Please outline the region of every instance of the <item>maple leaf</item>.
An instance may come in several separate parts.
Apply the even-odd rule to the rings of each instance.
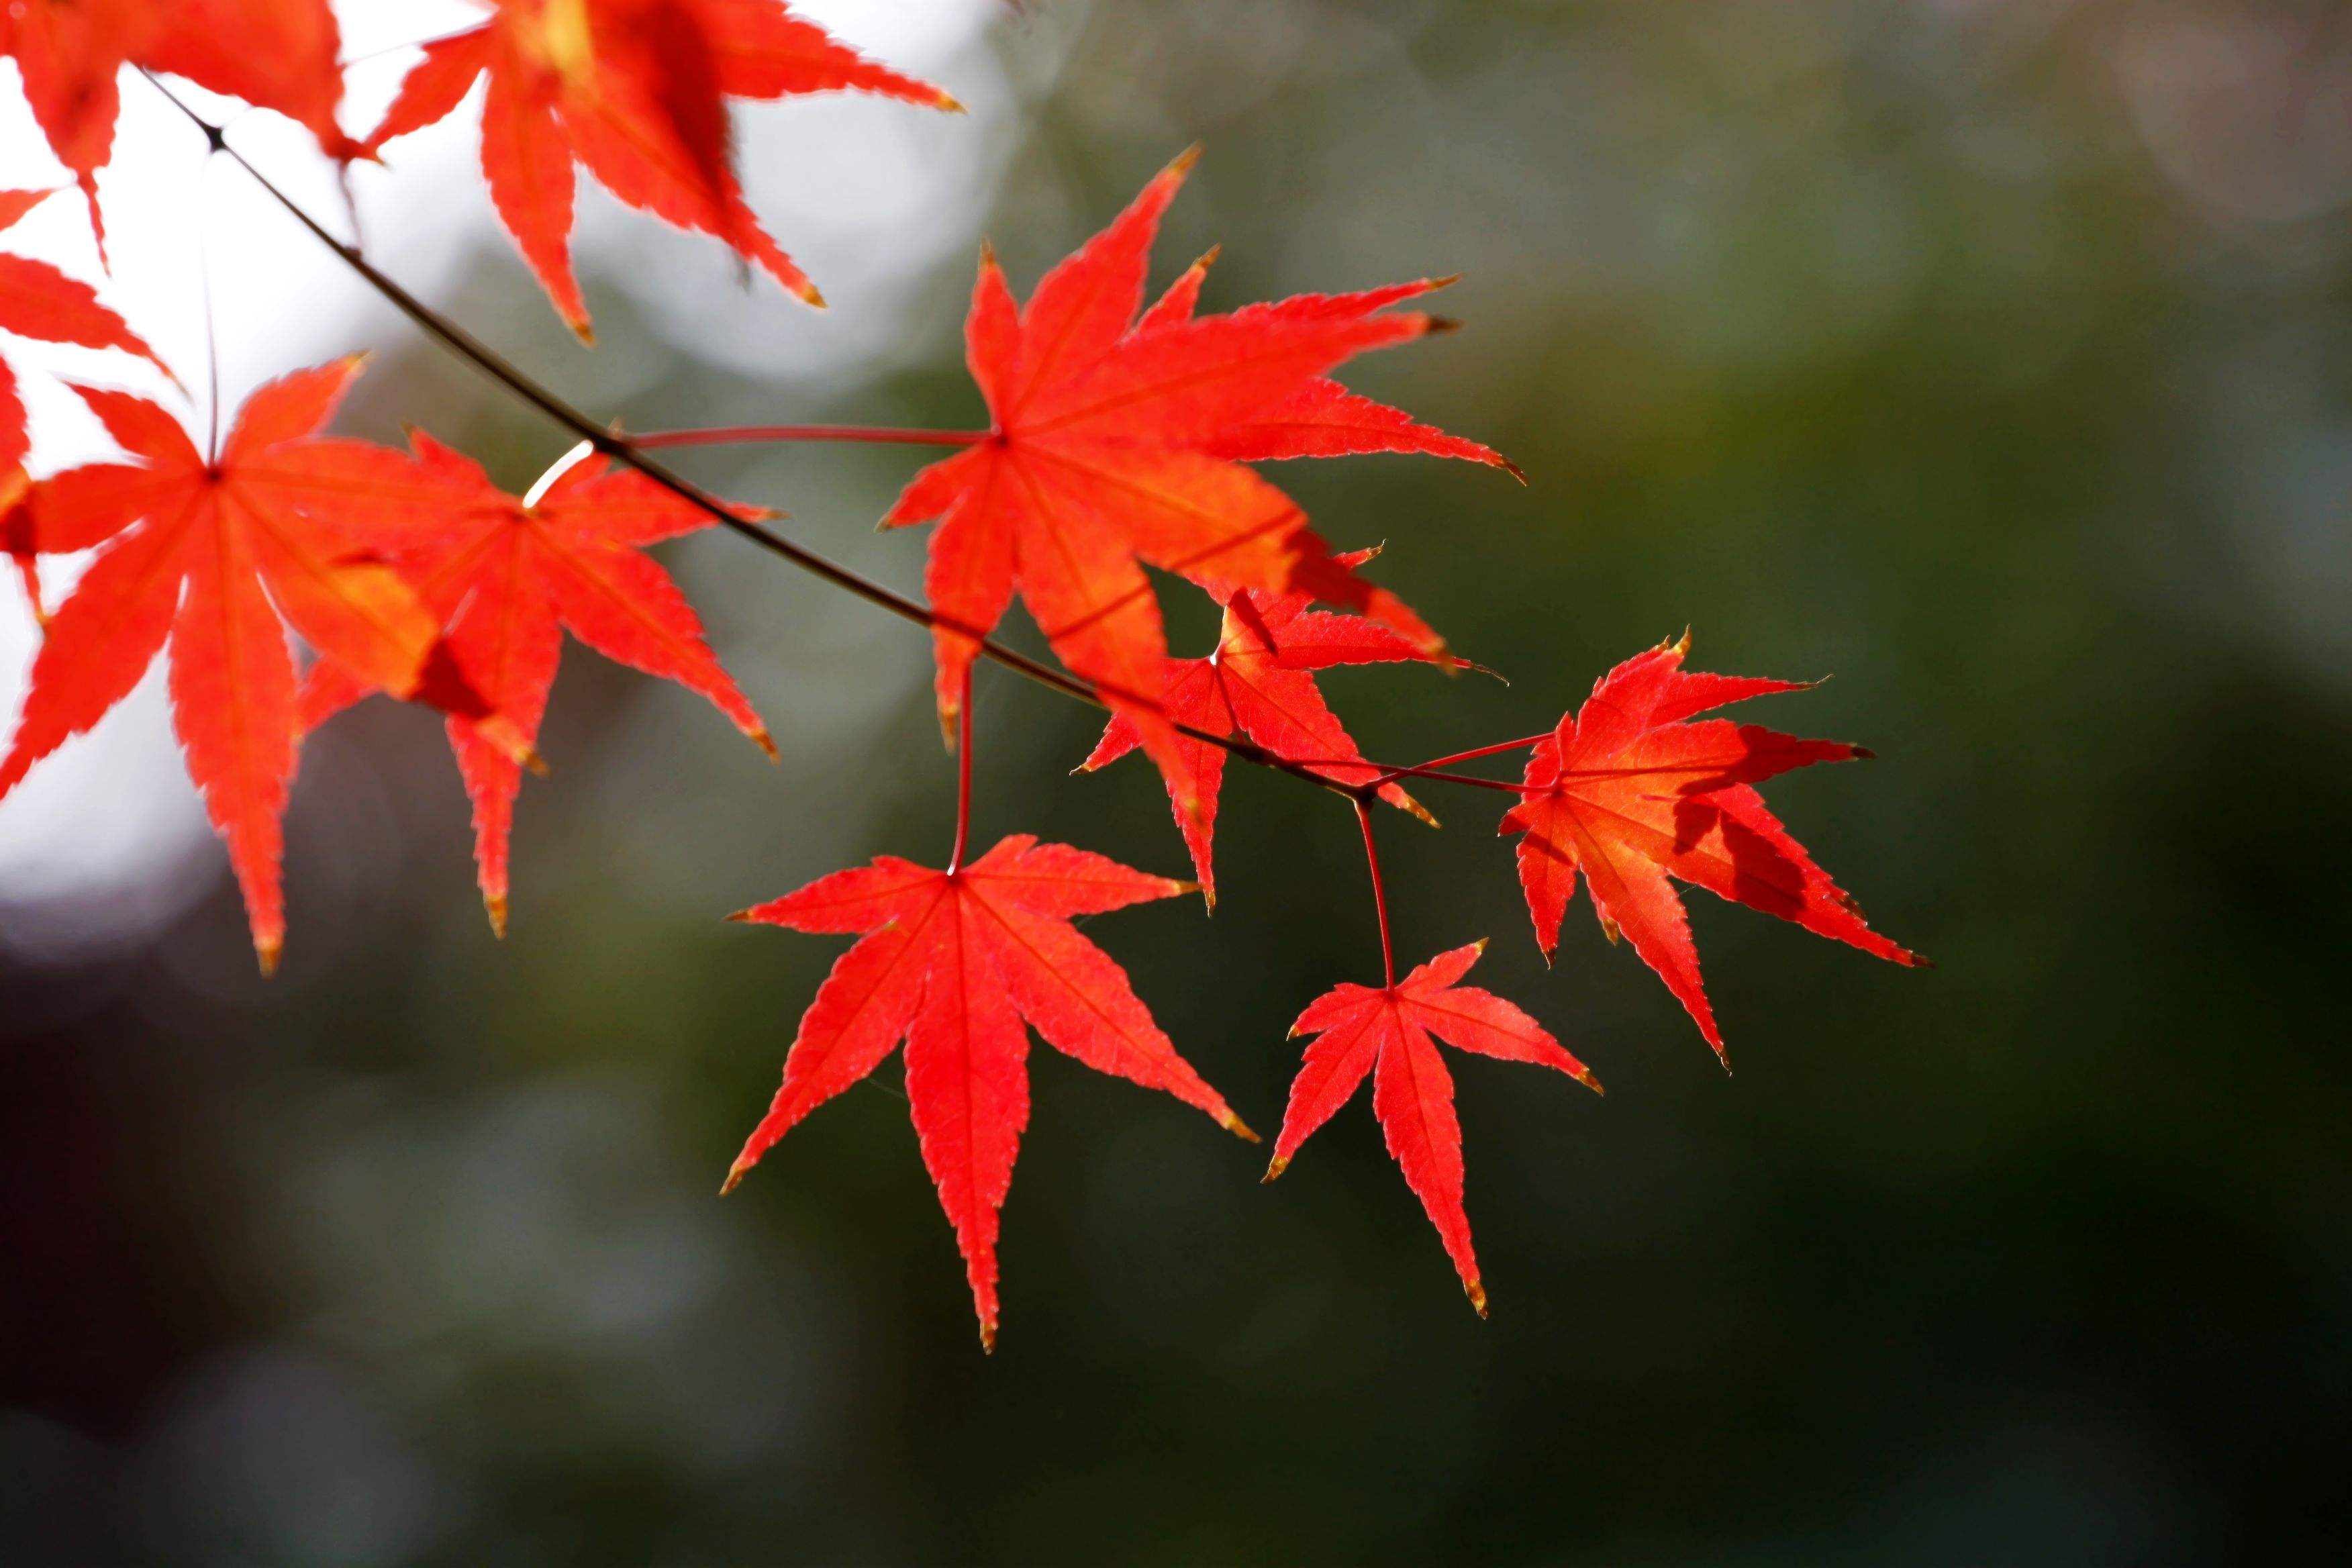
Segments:
[[[361,153],[338,129],[334,114],[341,93],[339,32],[328,0],[14,0],[0,11],[0,53],[15,57],[28,105],[56,156],[74,175],[86,198],[101,249],[105,241],[94,176],[110,157],[119,104],[118,75],[126,63],[179,76],[205,87],[285,114],[309,129],[330,153],[345,159]]]
[[[863,90],[929,107],[961,109],[940,90],[867,60],[773,0],[497,0],[496,14],[477,27],[428,45],[363,148],[369,153],[450,114],[485,72],[489,81],[483,115],[481,163],[496,209],[564,321],[585,341],[593,335],[570,258],[575,158],[616,197],[677,226],[716,237],[811,304],[823,304],[815,287],[760,226],[742,196],[732,165],[726,98],[765,100],[836,89]]]
[[[998,1321],[996,1245],[999,1217],[1029,1109],[1024,1019],[1050,1044],[1093,1068],[1169,1092],[1247,1140],[1256,1137],[1182,1058],[1134,994],[1123,970],[1072,926],[1073,918],[1181,894],[1189,884],[1137,872],[1102,857],[1028,836],[1010,836],[969,867],[940,872],[892,857],[823,878],[801,890],[732,917],[809,932],[865,934],[835,964],[800,1024],[776,1097],[730,1171],[730,1190],[772,1145],[814,1109],[868,1075],[903,1037],[908,1101],[923,1157],[957,1236],[985,1346],[992,1346]]]
[[[1525,833],[1517,849],[1519,875],[1538,943],[1549,963],[1580,869],[1609,939],[1625,938],[1681,1001],[1720,1058],[1726,1049],[1703,986],[1685,911],[1671,877],[1900,964],[1926,963],[1868,928],[1854,900],[1830,879],[1766,807],[1753,784],[1794,768],[1870,756],[1856,745],[1793,737],[1722,719],[1694,721],[1702,712],[1757,697],[1807,689],[1813,684],[1685,671],[1688,634],[1621,663],[1599,681],[1582,707],[1534,748],[1525,767],[1521,800],[1502,819],[1502,834]]]
[[[1487,946],[1484,941],[1440,954],[1383,989],[1344,983],[1308,1005],[1293,1026],[1289,1035],[1314,1034],[1293,1087],[1265,1181],[1282,1175],[1303,1143],[1352,1097],[1367,1075],[1376,1074],[1372,1104],[1390,1152],[1440,1235],[1474,1308],[1484,1317],[1488,1308],[1464,1205],[1465,1170],[1452,1080],[1431,1037],[1465,1051],[1554,1068],[1601,1093],[1599,1081],[1528,1015],[1504,998],[1460,984]]]
[[[52,342],[130,352],[146,360],[178,384],[169,366],[113,311],[100,302],[94,289],[42,261],[0,252],[0,331]],[[13,369],[0,357],[0,468],[21,462],[27,452],[26,416]],[[52,194],[53,190],[0,191],[0,232],[8,229]]]
[[[1181,790],[1186,766],[1175,730],[1157,703],[1166,645],[1158,605],[1139,561],[1181,574],[1213,590],[1303,594],[1370,615],[1433,656],[1443,641],[1400,602],[1335,560],[1297,505],[1242,462],[1349,450],[1423,450],[1500,464],[1499,457],[1343,392],[1326,374],[1356,353],[1419,338],[1441,324],[1427,314],[1385,309],[1441,286],[1432,279],[1341,296],[1303,296],[1205,318],[1192,315],[1204,261],[1139,320],[1149,249],[1160,219],[1195,159],[1189,152],[1158,175],[1112,225],[1046,274],[1024,306],[1017,306],[992,254],[983,254],[966,326],[967,362],[992,417],[986,438],[914,477],[885,520],[886,527],[942,520],[929,542],[925,587],[935,610],[954,624],[935,628],[939,708],[950,733],[964,672],[1017,589],[1059,658],[1133,724],[1142,745]],[[1353,435],[1341,441],[1332,428],[1354,415]]]
[[[1224,610],[1218,645],[1208,658],[1165,660],[1161,703],[1171,721],[1217,735],[1243,734],[1276,754],[1303,762],[1360,758],[1360,752],[1317,689],[1313,672],[1336,666],[1417,661],[1460,667],[1464,661],[1429,652],[1389,627],[1362,616],[1309,610],[1310,596],[1247,590],[1219,595]],[[1166,780],[1173,811],[1210,909],[1215,906],[1213,843],[1226,751],[1180,731],[1175,742],[1181,772]],[[1082,771],[1099,769],[1139,747],[1142,739],[1131,718],[1114,714]],[[1315,772],[1341,784],[1360,785],[1381,776],[1372,766],[1318,766]],[[1381,798],[1435,826],[1435,819],[1393,781],[1381,787]],[[1351,568],[1375,553],[1367,550],[1337,558]]]
[[[442,656],[435,619],[404,582],[366,547],[371,535],[436,498],[403,454],[364,443],[316,437],[362,363],[356,357],[280,378],[250,396],[216,456],[201,453],[175,418],[152,402],[125,393],[74,387],[133,462],[85,465],[37,483],[28,500],[34,544],[45,553],[104,547],[50,622],[10,748],[0,766],[0,796],[69,736],[89,729],[134,686],[168,637],[174,724],[212,822],[227,844],[264,972],[273,969],[284,940],[280,818],[296,762],[295,683],[286,626],[381,689],[490,717]]]
[[[700,624],[676,583],[639,548],[708,527],[710,515],[631,470],[609,471],[602,458],[566,468],[535,500],[518,500],[495,487],[478,465],[420,432],[411,432],[419,462],[448,493],[394,544],[390,557],[444,628],[455,661],[492,711],[534,742],[557,671],[564,630],[618,662],[677,682],[706,697],[773,759],[770,732],[706,643]],[[447,736],[473,807],[478,881],[493,927],[503,934],[509,898],[509,842],[521,769],[509,749],[484,737],[476,720],[454,713],[446,721]],[[311,669],[299,701],[303,728],[315,726],[373,689],[361,674],[324,658]],[[753,521],[774,514],[745,507],[738,514]]]
[[[110,310],[100,302],[93,289],[43,262],[0,252],[0,331],[52,342],[129,352],[148,361],[178,384],[169,366]],[[0,546],[15,559],[37,618],[43,616],[29,517],[21,505],[26,487],[21,465],[29,452],[26,416],[13,366],[0,354]],[[0,231],[11,226],[54,191],[0,191]]]

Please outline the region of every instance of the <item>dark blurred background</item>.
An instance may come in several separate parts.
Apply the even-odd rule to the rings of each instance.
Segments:
[[[1756,718],[1874,746],[1881,761],[1788,777],[1771,798],[1882,928],[1941,965],[1906,973],[1700,896],[1692,914],[1737,1069],[1727,1080],[1664,988],[1576,906],[1553,972],[1536,954],[1487,796],[1431,788],[1444,831],[1384,819],[1402,957],[1494,936],[1479,980],[1528,1006],[1609,1083],[1605,1102],[1549,1074],[1455,1058],[1475,1227],[1496,1310],[1478,1322],[1360,1100],[1267,1191],[1259,1157],[1171,1102],[1033,1051],[1035,1109],[1006,1217],[1004,1334],[987,1359],[891,1066],[807,1122],[726,1203],[713,1194],[839,942],[722,924],[720,915],[877,852],[943,855],[953,812],[919,636],[719,536],[666,551],[785,751],[773,769],[698,700],[571,650],[520,820],[513,935],[493,942],[472,890],[464,797],[431,721],[377,703],[313,741],[289,825],[293,935],[282,977],[258,982],[218,846],[200,837],[153,874],[189,896],[107,938],[110,904],[9,900],[0,939],[0,1558],[14,1563],[2161,1564],[2278,1562],[2344,1538],[2352,1403],[2352,1058],[2326,976],[2343,970],[2352,653],[2352,16],[2324,4],[1572,4],[1217,0],[1155,6],[1035,3],[937,72],[993,115],[919,130],[927,147],[986,133],[1002,162],[967,217],[898,219],[942,247],[884,314],[862,294],[857,247],[822,268],[832,320],[759,289],[725,307],[780,325],[772,369],[713,352],[689,320],[729,278],[716,247],[614,226],[641,249],[582,252],[604,347],[573,349],[488,221],[439,301],[542,376],[640,428],[757,418],[971,425],[957,328],[982,231],[1024,289],[1189,141],[1209,153],[1167,226],[1154,280],[1222,240],[1208,306],[1457,269],[1462,332],[1356,365],[1351,384],[1512,454],[1532,479],[1394,457],[1286,467],[1278,476],[1339,543],[1390,542],[1378,573],[1510,686],[1404,669],[1339,672],[1325,685],[1370,755],[1418,757],[1547,726],[1613,662],[1691,624],[1701,668],[1836,679]],[[1217,915],[1179,900],[1092,924],[1188,1057],[1263,1129],[1278,1122],[1303,1003],[1379,965],[1353,825],[1328,797],[1237,767],[1225,793]],[[1067,779],[1096,731],[1087,711],[983,669],[977,834],[1034,831],[1174,874],[1184,862],[1158,782],[1141,763]],[[919,582],[920,538],[871,530],[919,453],[781,447],[693,456],[700,478],[792,512],[794,536],[902,586]],[[375,316],[379,364],[344,426],[385,439],[417,418],[521,486],[565,443]],[[787,184],[826,105],[761,112]],[[1177,651],[1204,649],[1211,618],[1169,590]],[[859,332],[856,374],[808,364]]]

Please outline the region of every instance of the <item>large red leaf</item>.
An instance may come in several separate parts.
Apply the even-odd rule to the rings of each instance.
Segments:
[[[1291,1035],[1314,1034],[1293,1087],[1266,1179],[1271,1182],[1286,1169],[1304,1142],[1351,1099],[1368,1074],[1375,1077],[1373,1105],[1390,1151],[1436,1228],[1475,1309],[1484,1317],[1488,1307],[1464,1205],[1464,1164],[1451,1079],[1432,1037],[1480,1055],[1552,1067],[1599,1092],[1599,1081],[1530,1016],[1503,998],[1459,984],[1486,949],[1482,942],[1440,954],[1386,988],[1343,984],[1311,1004],[1292,1026]]]
[[[1533,750],[1525,769],[1521,801],[1502,818],[1502,833],[1525,833],[1517,849],[1520,879],[1538,943],[1549,962],[1580,870],[1611,941],[1623,937],[1682,1002],[1720,1057],[1726,1048],[1705,992],[1683,902],[1669,879],[1683,880],[1900,964],[1925,962],[1869,929],[1855,901],[1832,881],[1765,806],[1753,784],[1793,768],[1869,756],[1859,747],[1694,716],[1732,702],[1805,688],[1804,683],[1685,671],[1687,636],[1619,664],[1598,682],[1585,704]]]
[[[57,614],[33,665],[31,686],[0,773],[0,796],[71,735],[88,730],[129,692],[169,637],[174,721],[211,819],[228,845],[264,971],[274,967],[284,938],[278,822],[296,760],[294,673],[284,629],[289,626],[377,689],[438,701],[490,721],[478,696],[445,673],[435,617],[374,551],[386,520],[434,503],[436,494],[402,454],[362,443],[317,437],[361,364],[356,358],[284,377],[251,396],[215,458],[201,453],[172,416],[149,401],[119,392],[76,388],[133,461],[77,468],[37,484],[28,501],[32,543],[42,552],[102,551]],[[490,723],[520,754],[528,752],[508,727]]]
[[[863,90],[930,107],[957,108],[945,93],[864,58],[773,0],[498,0],[496,14],[477,27],[430,45],[364,146],[369,153],[450,114],[480,75],[489,75],[482,136],[482,164],[496,207],[564,321],[586,339],[590,319],[569,261],[575,157],[623,202],[678,226],[717,237],[810,303],[823,302],[812,282],[761,228],[744,200],[732,165],[726,98],[765,100],[834,89]]]
[[[1169,296],[1139,319],[1150,242],[1193,160],[1189,153],[1159,175],[1110,226],[1050,271],[1019,307],[992,256],[983,256],[967,324],[967,361],[992,416],[986,439],[915,477],[885,521],[896,526],[938,519],[925,581],[934,608],[953,622],[935,634],[942,721],[952,721],[965,669],[1017,590],[1066,666],[1098,685],[1180,793],[1190,790],[1188,761],[1159,701],[1165,647],[1159,606],[1140,564],[1147,562],[1227,595],[1245,589],[1319,598],[1368,614],[1433,655],[1443,642],[1401,603],[1335,560],[1297,506],[1240,461],[1375,449],[1433,451],[1500,464],[1498,456],[1346,395],[1326,374],[1355,353],[1422,337],[1439,323],[1426,314],[1385,309],[1438,286],[1433,280],[1342,296],[1306,296],[1195,320],[1202,267],[1188,271]],[[1343,439],[1331,433],[1334,421],[1357,432]]]
[[[639,547],[709,527],[710,515],[631,470],[610,471],[601,458],[569,468],[529,504],[497,489],[475,463],[418,432],[414,437],[422,467],[446,487],[447,494],[392,543],[391,560],[442,623],[456,666],[498,717],[534,743],[557,671],[564,629],[616,661],[677,682],[706,697],[772,757],[775,751],[765,726],[707,645],[699,621],[675,584]],[[475,720],[452,713],[446,728],[473,808],[479,886],[494,928],[504,932],[509,894],[509,842],[521,769],[509,749],[485,740]],[[310,673],[300,700],[304,727],[313,727],[373,689],[358,671],[324,658]]]
[[[734,918],[814,932],[863,933],[821,986],[788,1053],[781,1089],[729,1173],[730,1189],[808,1112],[871,1073],[903,1037],[907,1044],[907,1092],[922,1153],[963,1255],[983,1346],[992,1346],[999,1319],[995,1247],[999,1218],[1028,1110],[1025,1022],[1051,1045],[1096,1069],[1169,1092],[1245,1139],[1255,1136],[1182,1058],[1131,990],[1124,971],[1073,927],[1072,919],[1185,892],[1188,884],[1139,873],[1087,852],[1016,835],[961,870],[938,872],[893,857],[833,875]]]

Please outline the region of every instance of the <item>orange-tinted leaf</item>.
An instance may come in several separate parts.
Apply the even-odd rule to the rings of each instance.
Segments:
[[[1024,306],[1017,307],[992,255],[983,257],[967,324],[967,361],[992,416],[987,440],[917,475],[885,520],[895,526],[940,519],[925,582],[935,608],[959,624],[936,634],[939,705],[950,728],[976,634],[993,628],[1016,587],[1065,665],[1097,686],[1171,784],[1181,817],[1207,811],[1202,768],[1157,700],[1166,647],[1157,603],[1140,563],[1185,575],[1225,598],[1239,591],[1318,597],[1381,621],[1428,658],[1443,644],[1410,610],[1334,558],[1290,499],[1237,460],[1386,449],[1430,451],[1499,463],[1496,456],[1344,393],[1327,374],[1351,355],[1426,334],[1433,318],[1388,308],[1437,285],[1423,282],[1348,296],[1309,296],[1201,319],[1192,315],[1207,258],[1140,317],[1149,247],[1192,160],[1189,153],[1158,175],[1111,226],[1047,273]]]
[[[1304,1142],[1352,1097],[1368,1074],[1375,1077],[1373,1106],[1392,1155],[1439,1234],[1474,1306],[1483,1317],[1487,1304],[1464,1205],[1464,1164],[1451,1079],[1432,1039],[1495,1058],[1555,1068],[1598,1091],[1598,1080],[1531,1017],[1500,996],[1459,984],[1485,949],[1484,942],[1440,954],[1385,989],[1344,984],[1309,1005],[1290,1033],[1314,1035],[1293,1088],[1266,1180],[1286,1171]]]
[[[704,641],[701,626],[673,580],[636,547],[709,526],[709,515],[630,470],[609,470],[601,458],[566,469],[532,505],[504,493],[470,460],[419,432],[414,437],[425,489],[414,498],[381,487],[373,493],[408,501],[378,528],[394,566],[445,631],[451,661],[485,706],[526,742],[535,742],[557,671],[564,629],[609,658],[700,693],[772,756],[768,730]],[[494,926],[503,931],[509,897],[509,839],[521,771],[510,750],[491,742],[474,718],[453,711],[446,728],[474,811],[478,881]],[[300,700],[304,725],[312,727],[374,689],[335,655],[312,669]]]
[[[428,45],[382,121],[362,144],[366,152],[435,122],[454,110],[479,75],[490,78],[482,139],[482,164],[500,216],[566,322],[586,338],[590,321],[569,261],[575,157],[622,201],[677,226],[714,236],[812,303],[822,303],[814,286],[761,227],[745,202],[732,165],[727,98],[769,99],[833,89],[868,91],[930,107],[956,108],[944,93],[859,57],[774,0],[498,0],[496,14],[474,30]]]
[[[997,1223],[1029,1110],[1024,1019],[1049,1044],[1097,1069],[1168,1092],[1246,1139],[1255,1136],[1177,1052],[1132,991],[1123,970],[1069,923],[1076,917],[1178,894],[1186,884],[1144,875],[1087,852],[1011,837],[963,870],[940,873],[892,857],[831,876],[736,918],[809,931],[867,933],[836,964],[803,1018],[785,1062],[782,1086],[729,1173],[730,1189],[807,1112],[871,1073],[902,1037],[907,1043],[907,1090],[924,1159],[959,1241],[984,1345],[992,1345],[998,1322]]]
[[[1520,879],[1539,946],[1549,960],[1580,871],[1591,891],[1597,915],[1612,941],[1621,934],[1678,997],[1720,1057],[1725,1045],[1706,995],[1684,905],[1670,879],[1688,882],[1900,964],[1923,961],[1869,929],[1853,899],[1835,885],[1769,812],[1752,785],[1790,769],[1868,755],[1861,748],[1694,716],[1726,704],[1802,688],[1799,683],[1685,671],[1687,637],[1627,659],[1599,681],[1585,704],[1533,750],[1526,767],[1520,803],[1503,817],[1502,833],[1524,833],[1517,848]]]

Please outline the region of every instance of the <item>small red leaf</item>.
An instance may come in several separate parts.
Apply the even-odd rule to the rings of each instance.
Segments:
[[[1295,1083],[1266,1178],[1271,1182],[1286,1169],[1304,1142],[1352,1097],[1368,1074],[1375,1077],[1373,1104],[1390,1151],[1436,1228],[1475,1309],[1485,1317],[1486,1300],[1464,1205],[1464,1164],[1451,1079],[1432,1038],[1479,1054],[1554,1068],[1599,1092],[1598,1080],[1531,1017],[1500,996],[1458,984],[1485,949],[1484,942],[1442,953],[1386,989],[1343,984],[1310,1005],[1290,1032],[1314,1035]]]

